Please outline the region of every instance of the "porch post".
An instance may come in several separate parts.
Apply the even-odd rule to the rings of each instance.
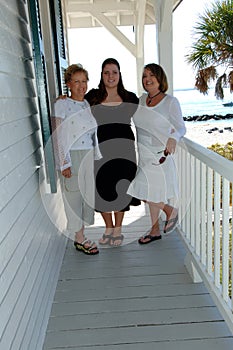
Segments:
[[[144,64],[144,30],[145,24],[146,4],[146,0],[142,0],[138,2],[137,1],[136,21],[135,42],[136,50],[136,54],[137,84],[137,88],[138,96],[141,96],[143,89],[141,80],[142,72]]]
[[[163,67],[166,73],[168,79],[169,87],[168,93],[173,94],[173,30],[172,26],[173,26],[172,20],[173,6],[173,0],[154,0],[154,6],[156,22],[156,29],[157,51],[158,63]]]

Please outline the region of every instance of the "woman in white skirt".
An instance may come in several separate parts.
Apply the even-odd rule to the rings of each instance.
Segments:
[[[128,194],[148,203],[150,212],[152,225],[150,230],[138,240],[140,244],[146,244],[162,238],[159,226],[159,220],[160,210],[164,211],[166,218],[165,224],[163,229],[164,233],[171,232],[175,227],[178,220],[178,211],[177,204],[169,204],[178,202],[178,182],[174,155],[177,144],[186,131],[179,102],[176,98],[166,93],[168,86],[166,74],[161,66],[153,63],[144,66],[142,81],[143,86],[147,93],[142,95],[139,102],[139,107],[133,118],[136,129],[139,158],[139,163],[137,173],[128,190]]]
[[[83,98],[87,90],[88,72],[79,65],[73,64],[66,69],[65,74],[65,82],[71,93],[70,97],[57,100],[54,106],[55,135],[54,139],[57,150],[57,161],[61,175],[62,192],[67,221],[67,233],[74,235],[74,245],[77,250],[89,255],[97,254],[99,251],[96,244],[85,237],[84,232],[84,226],[94,224],[94,159],[99,159],[102,157],[98,146],[97,133],[97,123],[91,112],[89,103]]]

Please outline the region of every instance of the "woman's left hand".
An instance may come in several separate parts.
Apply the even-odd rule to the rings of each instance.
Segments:
[[[166,149],[169,154],[171,154],[175,153],[177,141],[176,140],[172,138],[168,138],[166,146]]]

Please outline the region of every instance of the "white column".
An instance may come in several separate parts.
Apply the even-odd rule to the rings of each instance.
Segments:
[[[145,18],[146,4],[146,0],[141,0],[137,2],[136,15],[136,27],[135,34],[136,56],[137,78],[137,88],[138,96],[142,96],[141,95],[143,91],[142,82],[142,72],[144,65],[144,34]]]
[[[172,20],[173,0],[154,0],[154,4],[156,23],[156,32],[158,63],[162,66],[166,73],[168,80],[169,88],[168,93],[173,94],[173,24]]]

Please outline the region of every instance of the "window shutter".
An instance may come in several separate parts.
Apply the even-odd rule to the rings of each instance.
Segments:
[[[59,0],[50,0],[50,12],[52,28],[53,36],[54,47],[55,61],[57,76],[58,95],[67,94],[67,88],[65,84],[64,77],[64,72],[68,65],[67,62],[66,45],[63,27],[63,21],[61,1]]]
[[[51,137],[51,131],[50,112],[48,96],[47,85],[46,67],[44,54],[42,33],[38,0],[30,0],[29,3],[29,10],[31,22],[32,36],[32,41],[34,62],[36,75],[36,83],[38,95],[39,114],[41,121],[43,143],[45,158],[45,163],[47,179],[50,185],[51,191],[54,194],[57,190],[55,165],[53,147]]]

